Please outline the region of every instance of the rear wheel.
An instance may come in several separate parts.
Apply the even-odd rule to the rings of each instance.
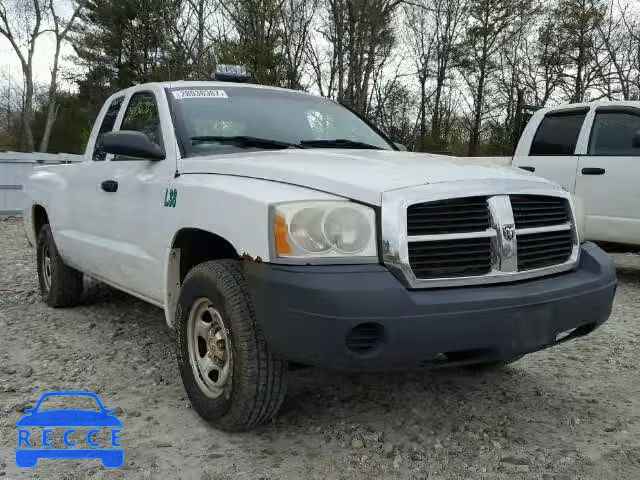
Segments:
[[[83,289],[83,274],[65,264],[59,254],[49,225],[44,225],[40,231],[37,244],[37,268],[41,297],[50,307],[65,307],[77,305],[80,301]]]
[[[241,262],[233,260],[208,261],[193,268],[185,278],[180,294],[176,313],[177,359],[183,382],[194,409],[198,414],[217,428],[229,431],[245,430],[267,421],[277,413],[285,395],[287,362],[271,352],[256,319],[252,301],[245,280]]]

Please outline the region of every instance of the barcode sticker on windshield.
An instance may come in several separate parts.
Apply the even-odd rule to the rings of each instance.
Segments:
[[[172,92],[175,99],[179,100],[191,98],[229,98],[224,90],[202,89],[195,89],[193,90],[178,90]]]

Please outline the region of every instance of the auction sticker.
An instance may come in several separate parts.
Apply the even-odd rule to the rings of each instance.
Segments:
[[[229,98],[224,90],[206,89],[193,89],[191,90],[180,90],[172,91],[173,95],[176,100],[179,100],[191,98]]]

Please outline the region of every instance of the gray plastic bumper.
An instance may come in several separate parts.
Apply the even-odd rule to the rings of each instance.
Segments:
[[[408,290],[382,265],[287,266],[246,262],[245,271],[254,300],[258,320],[272,350],[292,361],[341,370],[381,370],[456,363],[470,363],[501,359],[546,348],[563,341],[587,334],[608,319],[616,286],[615,272],[611,258],[595,245],[583,244],[579,264],[574,271],[527,281],[480,286],[419,290]]]

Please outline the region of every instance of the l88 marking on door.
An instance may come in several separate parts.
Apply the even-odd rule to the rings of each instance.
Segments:
[[[177,189],[169,189],[169,188],[165,190],[164,205],[166,207],[170,207],[174,208],[176,206],[177,198]]]

